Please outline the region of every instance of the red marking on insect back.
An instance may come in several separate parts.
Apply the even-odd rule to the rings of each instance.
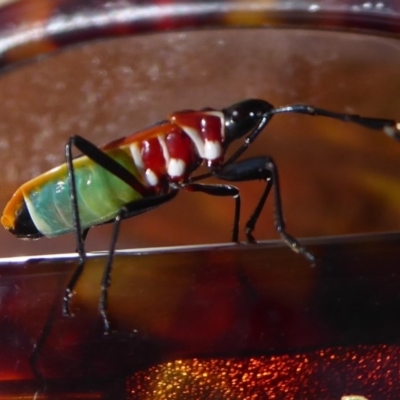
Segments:
[[[203,112],[185,111],[179,111],[181,112],[174,113],[170,115],[169,119],[171,122],[176,124],[184,130],[188,128],[195,130],[199,135],[201,131],[201,120],[203,116]]]
[[[197,112],[185,111],[172,114],[169,118],[173,124],[174,122],[183,129],[190,128],[196,131],[201,137],[203,141],[207,140],[212,141],[222,142],[223,139],[222,134],[222,122],[220,116],[210,114],[216,111]]]
[[[144,168],[145,170],[149,169],[155,174],[160,177],[166,174],[166,161],[164,157],[163,150],[159,142],[158,137],[153,137],[143,141],[141,147],[141,152]]]
[[[221,143],[223,139],[222,134],[221,118],[217,116],[208,114],[201,119],[201,134],[204,140],[219,142]]]
[[[201,160],[197,153],[194,145],[190,138],[185,134],[185,132],[178,127],[174,127],[176,128],[166,136],[166,141],[169,154],[171,158],[179,159],[183,161],[188,168],[186,168],[185,175],[191,172],[193,168],[197,167]]]

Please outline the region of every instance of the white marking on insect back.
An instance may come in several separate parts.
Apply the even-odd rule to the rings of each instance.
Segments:
[[[157,186],[159,182],[157,175],[151,169],[147,169],[145,172],[145,176],[147,181],[150,186]]]
[[[214,160],[220,158],[222,154],[222,148],[220,143],[216,141],[212,141],[206,140],[205,143],[205,154],[204,158],[208,160]]]
[[[225,138],[225,121],[223,112],[219,111],[207,111],[204,113],[215,116],[219,118],[221,122],[221,137],[223,141]]]
[[[143,170],[144,166],[142,157],[140,149],[138,144],[136,143],[132,143],[129,147],[134,163],[138,169]]]
[[[142,156],[139,144],[137,143],[132,143],[129,147],[133,161],[136,167],[139,174],[142,178],[142,179],[148,183],[147,175],[146,175]]]
[[[172,177],[181,177],[183,176],[185,172],[186,166],[185,162],[181,159],[175,158],[171,158],[168,163],[168,166],[167,171],[169,176]]]
[[[190,127],[184,126],[183,125],[184,132],[187,134],[194,144],[198,153],[200,157],[204,159],[205,157],[204,143],[202,138],[198,131]]]
[[[165,136],[161,135],[159,135],[158,138],[159,143],[162,150],[163,156],[165,161],[165,165],[167,168],[170,158],[170,157],[166,141],[165,140]]]

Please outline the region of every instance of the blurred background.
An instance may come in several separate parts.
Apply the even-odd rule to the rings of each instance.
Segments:
[[[400,43],[393,39],[346,33],[292,30],[221,30],[155,34],[103,41],[77,46],[3,74],[0,78],[0,161],[2,165],[0,203],[2,209],[15,190],[24,182],[64,162],[64,147],[69,135],[79,134],[100,145],[144,128],[181,109],[222,108],[247,98],[262,98],[277,106],[296,103],[306,103],[340,112],[400,120],[400,79]],[[272,155],[279,168],[284,210],[288,231],[299,237],[337,235],[400,230],[400,144],[379,133],[330,119],[286,114],[276,117],[242,158],[258,155]],[[231,236],[234,206],[232,199],[211,197],[203,194],[182,192],[175,200],[153,211],[123,222],[118,248],[128,248],[228,242]],[[73,235],[36,241],[22,241],[0,228],[0,256],[27,255],[73,251],[75,247]],[[242,191],[242,229],[264,187],[262,181],[239,184]],[[271,197],[260,219],[255,235],[258,240],[278,238],[274,229]],[[110,226],[92,228],[87,241],[87,250],[104,250],[109,246]]]

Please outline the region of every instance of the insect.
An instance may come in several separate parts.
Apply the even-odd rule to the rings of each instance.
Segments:
[[[235,202],[232,241],[238,242],[240,207],[240,194],[238,188],[229,184],[206,184],[201,181],[211,176],[230,182],[257,180],[265,180],[265,188],[246,226],[247,241],[254,242],[252,233],[271,189],[274,185],[275,221],[276,229],[285,243],[294,251],[302,255],[311,263],[315,264],[315,257],[286,231],[282,208],[277,166],[270,156],[255,157],[237,161],[276,114],[294,113],[326,117],[353,123],[382,132],[400,141],[400,124],[393,120],[338,113],[307,105],[291,105],[278,108],[263,100],[248,99],[221,110],[208,108],[198,111],[189,110],[172,113],[168,118],[146,129],[114,141],[100,148],[80,136],[71,136],[65,147],[66,163],[47,172],[21,186],[6,206],[1,221],[5,228],[18,237],[27,238],[51,237],[69,233],[75,233],[79,263],[66,288],[63,303],[63,313],[70,316],[70,301],[76,284],[83,270],[86,259],[84,243],[88,230],[94,226],[110,222],[114,224],[108,257],[101,284],[99,311],[103,319],[105,333],[110,333],[110,323],[107,311],[107,297],[111,274],[113,257],[121,220],[153,209],[173,199],[180,190],[196,191],[211,195],[232,197]],[[231,143],[240,138],[244,138],[243,144],[226,160],[226,152]],[[204,163],[210,171],[202,175],[194,175],[195,170]],[[76,158],[72,157],[73,146],[83,154]]]

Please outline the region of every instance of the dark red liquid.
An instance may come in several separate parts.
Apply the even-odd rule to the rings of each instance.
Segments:
[[[301,257],[282,246],[246,245],[121,255],[116,256],[109,296],[109,313],[114,333],[103,336],[103,326],[97,310],[100,280],[105,257],[91,257],[79,282],[72,303],[73,317],[62,317],[61,308],[65,285],[75,265],[71,259],[36,260],[18,263],[5,263],[0,267],[2,302],[1,327],[0,392],[3,398],[41,393],[42,398],[139,398],[229,398],[228,392],[242,398],[264,392],[279,398],[335,399],[348,394],[361,394],[369,399],[398,399],[400,389],[394,374],[398,372],[400,324],[397,276],[398,239],[396,234],[368,239],[312,244],[308,247],[317,255],[318,265],[313,268]],[[157,387],[164,387],[160,395],[156,397]]]

